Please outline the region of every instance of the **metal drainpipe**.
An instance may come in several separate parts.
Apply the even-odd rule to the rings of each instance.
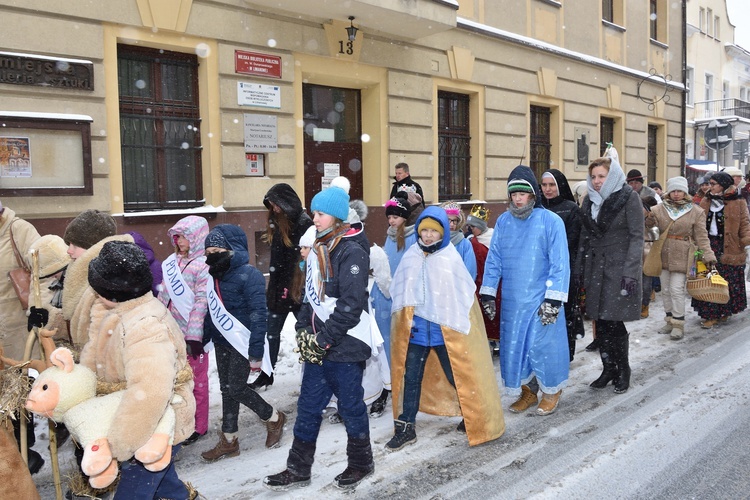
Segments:
[[[686,2],[682,2],[682,80],[683,86],[682,99],[681,116],[682,120],[681,127],[682,131],[681,152],[681,175],[684,177],[686,173],[686,148],[685,144],[686,136],[686,101],[687,95],[683,88],[686,88],[687,64],[687,29],[686,25],[687,21],[686,8]],[[694,142],[694,148],[696,143]]]

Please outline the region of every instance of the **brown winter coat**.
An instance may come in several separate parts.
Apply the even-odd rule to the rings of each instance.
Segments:
[[[691,210],[681,216],[670,226],[672,219],[668,214],[664,204],[653,207],[646,220],[646,226],[650,228],[657,226],[661,235],[669,228],[669,233],[663,244],[661,256],[662,264],[662,269],[674,272],[678,272],[687,274],[692,263],[692,253],[697,249],[703,250],[703,262],[715,262],[716,258],[710,246],[706,229],[706,212],[698,206],[694,205]]]
[[[120,405],[108,436],[113,455],[119,461],[130,459],[138,448],[145,444],[154,431],[166,408],[175,393],[182,397],[182,402],[172,404],[176,417],[174,444],[180,443],[194,432],[195,403],[192,380],[175,386],[176,374],[187,366],[184,337],[179,327],[165,306],[150,292],[138,298],[122,302],[109,310],[90,288],[83,294],[78,310],[81,314],[73,318],[71,326],[88,331],[88,339],[80,355],[80,363],[96,372],[98,379],[111,383],[126,382],[125,395]]]
[[[750,218],[748,215],[748,206],[744,199],[740,198],[724,200],[724,251],[720,258],[720,262],[725,265],[740,266],[745,264],[746,258],[744,248],[750,244]],[[707,197],[702,200],[700,205],[702,209],[708,213],[710,205],[710,199]]]
[[[620,190],[613,193],[602,203],[597,222],[591,218],[592,202],[587,196],[582,205],[582,229],[580,243],[582,249],[579,253],[576,269],[583,270],[584,285],[586,290],[586,314],[593,319],[616,321],[633,321],[641,318],[642,255],[644,242],[644,218],[642,204],[638,194],[625,184]],[[621,282],[623,277],[631,278],[637,281],[637,292],[626,296],[622,294]]]

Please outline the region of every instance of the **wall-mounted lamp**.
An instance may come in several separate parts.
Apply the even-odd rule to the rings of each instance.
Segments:
[[[350,27],[345,28],[348,36],[348,40],[350,41],[354,41],[356,39],[356,35],[359,29],[353,26],[353,20],[356,18],[353,16],[349,16],[350,23]]]

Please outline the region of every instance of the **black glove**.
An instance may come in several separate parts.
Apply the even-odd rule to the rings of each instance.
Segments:
[[[493,296],[486,294],[481,294],[480,297],[481,305],[484,312],[490,321],[494,320],[496,313],[496,300]]]
[[[203,347],[202,341],[192,340],[186,340],[186,354],[194,359],[198,358],[201,355],[205,353]]]
[[[45,326],[48,322],[49,318],[49,313],[46,309],[42,308],[37,308],[32,306],[29,311],[28,322],[28,331],[31,331],[33,327],[41,328]]]
[[[559,312],[561,304],[561,301],[557,300],[546,299],[541,305],[539,309],[537,314],[540,316],[542,325],[548,325],[553,324],[556,322]]]
[[[623,276],[621,279],[621,293],[625,296],[629,296],[635,294],[637,290],[637,285],[638,283],[636,279],[628,277]]]
[[[300,362],[308,362],[322,365],[324,356],[325,356],[327,351],[318,344],[315,334],[306,329],[297,330],[296,339],[298,347],[294,351],[300,354]]]

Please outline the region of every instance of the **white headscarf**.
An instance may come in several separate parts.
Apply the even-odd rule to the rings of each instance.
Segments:
[[[590,175],[587,179],[588,196],[592,203],[591,214],[593,219],[597,220],[602,203],[612,194],[622,189],[626,182],[626,177],[619,163],[615,158],[611,158],[611,163],[608,175],[599,192],[595,190]]]

